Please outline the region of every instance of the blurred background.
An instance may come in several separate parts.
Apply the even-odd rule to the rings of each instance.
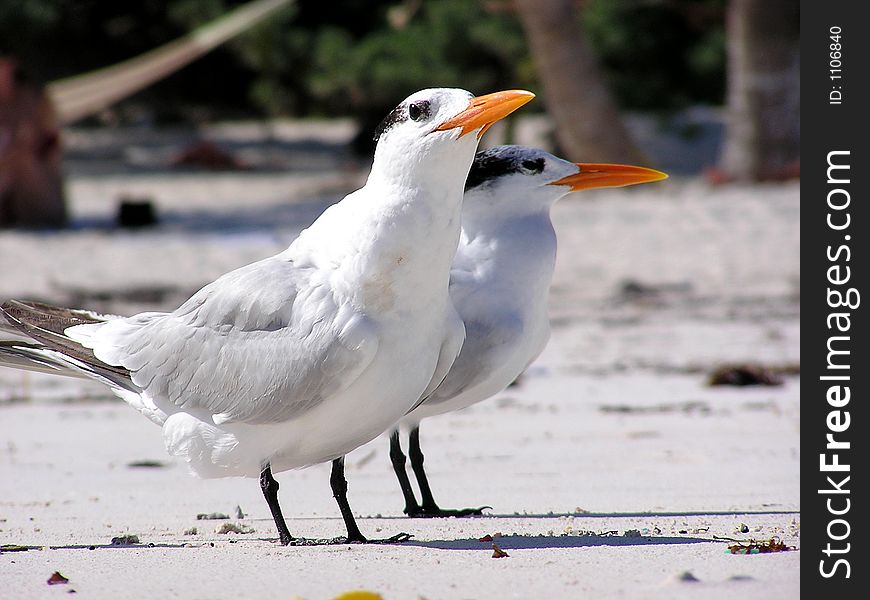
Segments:
[[[147,0],[131,5],[104,0],[6,0],[0,12],[0,225],[65,225],[61,164],[74,176],[89,158],[128,168],[291,169],[296,165],[286,152],[241,153],[237,143],[205,130],[209,125],[242,120],[263,124],[261,143],[282,141],[273,126],[278,120],[344,120],[344,129],[333,134],[354,156],[364,159],[373,151],[371,135],[379,120],[406,95],[425,87],[462,87],[478,93],[515,86],[535,90],[542,98],[485,143],[508,141],[542,146],[575,160],[646,163],[676,174],[705,174],[714,183],[787,179],[799,174],[799,17],[797,1],[715,0],[349,0],[337,3],[290,0],[262,0],[246,4],[229,0]]]

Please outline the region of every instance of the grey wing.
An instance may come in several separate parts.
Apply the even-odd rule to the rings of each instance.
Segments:
[[[67,330],[68,335],[92,349],[99,360],[128,369],[133,380],[164,413],[201,409],[211,414],[215,423],[236,422],[261,423],[286,421],[300,415],[351,384],[367,368],[377,351],[378,339],[373,325],[348,305],[337,300],[327,281],[316,281],[317,270],[299,268],[286,258],[274,257],[229,273],[201,290],[173,313],[147,313],[98,325],[84,325]]]
[[[416,404],[409,410],[407,414],[411,413],[415,408],[427,400],[435,390],[443,384],[459,355],[464,343],[466,332],[464,323],[456,310],[451,304],[445,328],[445,334],[434,373],[427,387]]]
[[[504,351],[510,349],[522,333],[522,324],[517,320],[486,320],[465,320],[466,337],[461,350],[443,381],[425,400],[428,405],[447,401],[480,383],[492,374],[501,364]]]

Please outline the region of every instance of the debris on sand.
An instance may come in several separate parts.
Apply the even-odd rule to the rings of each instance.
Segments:
[[[509,557],[509,554],[500,548],[497,544],[493,543],[492,546],[493,551],[492,558],[500,558]]]
[[[129,462],[126,466],[129,468],[162,468],[167,466],[167,463],[161,461],[153,460],[149,460],[141,460]]]
[[[619,284],[616,294],[616,300],[621,303],[629,302],[662,304],[666,297],[683,296],[689,295],[693,290],[692,284],[688,281],[651,284],[632,279],[626,279]]]
[[[32,548],[29,546],[25,546],[17,544],[5,544],[0,546],[0,553],[9,552],[21,552],[30,550]]]
[[[689,414],[696,414],[707,415],[713,412],[711,406],[707,402],[695,400],[675,403],[663,403],[649,406],[643,405],[629,405],[625,404],[609,405],[599,405],[599,411],[605,413],[628,414],[662,414],[678,412]]]
[[[773,537],[768,540],[760,541],[755,540],[741,541],[728,546],[728,552],[732,554],[748,554],[775,553],[796,550],[796,547],[786,545],[779,537]]]
[[[132,534],[127,535],[119,536],[111,538],[111,544],[115,546],[122,546],[139,544],[140,542],[138,535]]]
[[[184,530],[183,534],[186,535],[197,535],[198,533],[198,529],[197,527],[194,527]]]
[[[135,228],[152,226],[158,224],[158,219],[153,200],[148,197],[138,197],[122,196],[119,200],[118,211],[116,217],[116,222],[119,227],[126,228]]]
[[[757,364],[734,364],[718,366],[711,374],[708,380],[708,385],[713,386],[727,385],[734,386],[779,386],[783,384],[783,380],[773,369]]]
[[[50,585],[69,584],[69,579],[65,577],[61,574],[56,571],[47,579],[47,584]]]
[[[235,508],[235,512],[237,520],[238,519],[244,519],[246,515],[245,514],[242,509],[238,504]]]
[[[196,515],[197,520],[226,520],[230,518],[229,515],[222,513],[215,512],[211,513],[200,513]]]
[[[246,525],[242,524],[228,523],[224,523],[216,529],[216,533],[221,534],[235,533],[236,534],[249,534],[254,532],[254,529]]]

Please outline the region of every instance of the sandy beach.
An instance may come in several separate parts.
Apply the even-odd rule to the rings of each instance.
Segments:
[[[660,184],[572,195],[557,205],[553,215],[559,238],[559,255],[551,296],[552,342],[516,385],[478,406],[423,422],[421,438],[436,499],[445,507],[492,506],[482,518],[426,520],[406,518],[383,436],[348,456],[349,497],[363,532],[373,538],[405,531],[414,537],[401,545],[281,547],[256,481],[239,479],[200,481],[165,453],[159,430],[96,383],[0,369],[0,545],[19,546],[0,553],[0,598],[54,598],[73,589],[83,598],[332,598],[351,589],[367,589],[388,599],[543,598],[794,598],[799,594],[800,526],[799,468],[800,204],[798,183],[712,187],[698,179],[676,177]],[[74,227],[58,233],[0,231],[0,298],[27,298],[121,314],[174,308],[199,287],[231,269],[281,250],[325,208],[364,181],[365,167],[338,150],[351,130],[343,123],[314,144],[310,127],[273,131],[275,153],[245,138],[250,129],[229,127],[210,132],[260,169],[216,174],[166,168],[174,142],[144,140],[120,154],[98,136],[74,131],[70,138],[69,191]],[[328,485],[328,464],[277,475],[284,512],[293,535],[330,538],[344,531]],[[777,386],[708,386],[711,371],[728,363],[751,363],[772,370],[783,382]],[[139,230],[118,230],[111,225],[121,195],[153,200],[161,225]],[[794,551],[734,555],[729,545],[777,537]],[[57,570],[70,582],[49,587],[46,581]],[[131,534],[139,543],[113,546],[111,539]],[[228,519],[197,520],[197,514],[224,513]],[[493,559],[493,543],[510,555]]]

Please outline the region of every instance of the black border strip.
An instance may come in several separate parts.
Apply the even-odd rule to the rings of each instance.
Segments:
[[[870,23],[858,13],[866,11],[867,3],[851,0],[801,1],[801,104],[802,204],[801,260],[803,275],[801,458],[802,463],[801,588],[808,598],[867,598],[869,567],[864,546],[869,545],[866,494],[859,491],[869,489],[864,466],[870,453],[865,443],[870,366],[867,351],[870,334],[866,316],[870,295],[860,299],[854,292],[870,294],[866,285],[868,268],[867,239],[870,235],[868,149],[870,98],[866,81],[870,74]],[[849,471],[822,470],[821,455],[826,463],[849,464]],[[837,443],[849,443],[849,447],[827,447],[829,433]],[[841,43],[841,56],[832,55],[837,43]],[[848,167],[829,170],[829,162]],[[841,299],[853,306],[835,306]],[[830,37],[839,29],[840,41]],[[844,400],[849,387],[849,402]]]

